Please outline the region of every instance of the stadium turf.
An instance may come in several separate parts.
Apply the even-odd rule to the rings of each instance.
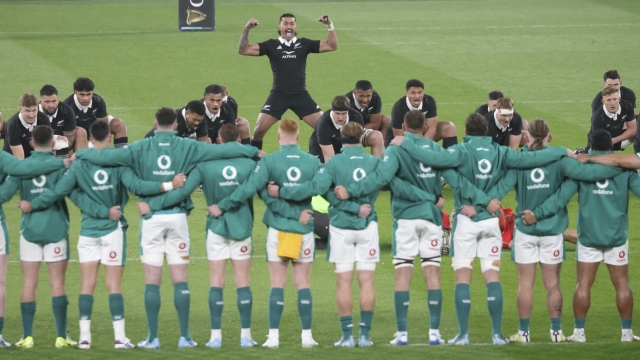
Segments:
[[[315,20],[325,13],[333,19],[340,46],[336,52],[309,56],[307,71],[308,90],[324,110],[334,96],[347,93],[359,79],[369,79],[383,99],[383,114],[390,114],[392,104],[404,95],[404,83],[414,77],[425,82],[426,92],[437,99],[439,119],[455,122],[461,141],[465,116],[486,101],[487,92],[498,89],[514,99],[518,112],[526,119],[543,118],[550,123],[554,144],[573,148],[584,145],[589,126],[591,99],[601,88],[601,75],[610,68],[619,70],[624,85],[640,92],[640,76],[636,66],[640,53],[640,2],[634,0],[446,1],[300,1],[238,0],[216,1],[216,33],[181,33],[177,31],[177,2],[165,0],[69,1],[0,1],[0,110],[6,120],[17,111],[18,98],[25,92],[37,93],[43,84],[55,84],[63,100],[71,92],[74,79],[86,75],[96,83],[96,92],[105,98],[109,113],[127,121],[130,140],[142,138],[152,125],[154,111],[161,106],[179,107],[201,97],[205,87],[213,82],[227,86],[240,105],[239,114],[254,123],[272,84],[268,59],[238,56],[237,43],[243,27],[252,16],[261,22],[250,34],[250,43],[275,37],[278,18],[285,11],[297,15],[299,37],[326,39],[326,28]],[[195,349],[177,350],[178,325],[167,271],[161,289],[163,301],[160,317],[161,351],[113,350],[113,336],[104,283],[96,288],[92,327],[92,350],[56,350],[46,266],[42,268],[34,330],[35,348],[27,350],[0,349],[0,358],[48,358],[61,355],[69,358],[142,357],[153,358],[223,356],[229,358],[322,357],[354,358],[358,357],[517,358],[567,357],[588,358],[636,357],[639,344],[621,344],[619,316],[606,268],[602,266],[593,288],[586,328],[587,344],[550,344],[544,289],[538,278],[535,290],[535,305],[531,319],[531,345],[490,346],[490,323],[479,265],[474,270],[469,347],[424,347],[428,342],[428,316],[425,286],[416,267],[409,311],[409,348],[393,348],[387,344],[395,331],[393,299],[394,273],[390,255],[390,218],[388,193],[382,193],[378,201],[382,257],[376,273],[377,301],[371,334],[375,349],[334,349],[332,343],[340,338],[332,266],[324,260],[325,251],[317,251],[311,282],[314,306],[313,335],[321,347],[300,351],[300,323],[295,304],[295,290],[290,283],[285,291],[286,305],[281,327],[280,350],[241,349],[235,291],[230,275],[224,292],[223,349],[213,350],[203,347],[210,335],[208,305],[209,275],[204,246],[205,205],[202,193],[192,195],[197,208],[190,215],[193,260],[190,265],[191,331],[201,346]],[[125,211],[132,224],[128,232],[128,258],[123,287],[128,337],[136,343],[146,337],[142,268],[137,256],[138,217],[134,197]],[[255,245],[251,285],[254,297],[252,335],[261,344],[266,338],[269,279],[264,254],[266,227],[259,221],[265,207],[258,199],[253,237]],[[3,335],[14,343],[21,337],[20,298],[21,279],[18,252],[19,215],[15,198],[5,205],[12,249],[7,277],[8,303]],[[69,334],[78,339],[79,269],[75,247],[79,230],[79,212],[71,205],[72,260],[68,269]],[[503,327],[506,337],[517,331],[515,266],[504,251],[501,274],[505,294]],[[455,336],[457,326],[453,301],[453,274],[448,257],[442,264],[443,310],[441,332],[446,339]],[[573,330],[572,295],[576,277],[574,246],[569,246],[561,277],[564,299],[563,330],[569,336]],[[633,196],[629,205],[631,217],[629,233],[631,288],[638,291],[638,224],[634,221],[640,202]],[[270,153],[278,148],[274,128],[266,136],[264,149]],[[302,124],[301,146],[306,150],[310,129]],[[574,228],[577,206],[575,198],[569,208]],[[451,190],[446,187],[447,209],[453,207]],[[515,207],[512,193],[503,203]],[[354,321],[360,313],[354,300]]]

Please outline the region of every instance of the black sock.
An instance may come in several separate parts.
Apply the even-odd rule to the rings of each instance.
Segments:
[[[55,151],[55,157],[65,159],[69,158],[68,153],[69,155],[69,148],[65,148],[63,149],[62,149]]]
[[[263,141],[256,141],[252,139],[250,142],[251,145],[259,149],[260,150],[262,150]]]
[[[128,137],[123,137],[114,139],[114,147],[117,148],[122,148],[127,146],[128,144]]]
[[[445,149],[458,143],[458,141],[457,137],[453,136],[455,137],[448,137],[443,139],[443,148],[445,148]]]
[[[241,144],[246,145],[251,145],[251,139],[249,138],[244,138],[242,139],[241,140]]]

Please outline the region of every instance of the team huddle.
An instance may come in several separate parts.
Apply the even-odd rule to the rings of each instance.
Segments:
[[[550,146],[550,126],[542,119],[525,120],[515,110],[513,100],[494,90],[486,103],[465,119],[464,141],[458,145],[456,125],[438,119],[436,100],[424,92],[425,84],[414,78],[405,83],[405,95],[394,104],[390,117],[381,114],[382,100],[369,80],[359,80],[348,94],[335,96],[330,111],[323,113],[306,90],[306,55],[336,50],[338,45],[333,22],[325,15],[318,20],[329,28],[326,42],[297,37],[295,16],[286,13],[280,17],[279,38],[249,45],[248,34],[259,22],[252,18],[245,27],[237,50],[244,56],[268,56],[274,74],[273,86],[250,137],[250,122],[238,115],[238,105],[223,85],[206,86],[203,97],[177,109],[162,107],[155,114],[153,128],[144,139],[129,143],[125,122],[108,114],[104,99],[93,92],[94,82],[80,77],[74,84],[74,94],[61,103],[56,87],[45,84],[38,97],[26,93],[19,99],[20,111],[5,124],[5,151],[0,153],[0,204],[9,201],[19,190],[21,212],[19,251],[23,281],[20,306],[24,336],[15,345],[26,349],[34,346],[33,329],[40,262],[47,264],[57,336],[54,346],[90,349],[92,309],[99,265],[103,264],[117,350],[136,347],[126,336],[124,302],[121,286],[126,258],[128,222],[123,213],[130,192],[138,196],[140,257],[145,275],[144,304],[149,335],[137,344],[138,348],[159,349],[160,288],[165,260],[169,267],[180,331],[178,348],[197,347],[189,329],[190,303],[188,268],[191,245],[187,218],[194,207],[190,195],[200,187],[207,202],[206,252],[210,270],[209,308],[211,335],[206,347],[222,347],[223,294],[228,259],[233,265],[242,347],[257,346],[251,335],[253,299],[249,278],[253,248],[253,199],[256,193],[265,204],[266,250],[271,286],[268,307],[269,334],[263,347],[277,348],[289,265],[292,269],[301,326],[301,347],[318,346],[312,335],[313,305],[310,277],[316,246],[311,198],[321,196],[328,201],[329,241],[327,260],[335,265],[336,303],[341,333],[335,347],[374,346],[370,334],[376,302],[374,279],[380,255],[376,201],[380,188],[391,191],[392,253],[396,276],[394,295],[396,330],[390,345],[408,345],[410,289],[415,261],[418,257],[426,285],[429,314],[429,344],[469,345],[472,265],[478,257],[485,284],[494,345],[531,341],[529,325],[533,304],[533,286],[539,262],[545,287],[552,342],[585,342],[586,317],[590,304],[590,291],[600,262],[606,263],[615,289],[623,342],[640,340],[632,331],[633,298],[628,279],[628,212],[629,190],[640,198],[640,154],[620,155],[614,153],[640,141],[636,131],[635,94],[623,86],[615,69],[604,74],[603,89],[594,100],[587,151]],[[518,275],[519,331],[508,338],[502,334],[503,292],[500,280],[502,237],[498,218],[502,199],[515,188],[517,207],[512,252]],[[573,297],[574,333],[565,337],[561,325],[563,298],[559,283],[569,217],[567,204],[577,191],[579,201],[576,257],[578,283]],[[78,299],[80,336],[77,343],[68,337],[65,279],[70,250],[67,195],[82,213],[77,249],[81,270],[81,291]],[[440,282],[442,249],[448,248],[455,276],[454,302],[459,330],[448,342],[440,333],[443,294]],[[0,207],[0,285],[5,282],[10,239],[4,213]],[[289,109],[314,129],[307,152],[300,149],[298,121],[280,118]],[[444,183],[452,188],[454,197],[450,237],[443,230]],[[276,122],[280,149],[268,155],[261,151],[264,135]],[[354,334],[352,290],[354,267],[359,289],[358,334]],[[7,290],[0,288],[0,347],[12,346],[2,336]]]

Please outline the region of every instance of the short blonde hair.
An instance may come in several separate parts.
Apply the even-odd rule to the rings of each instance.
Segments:
[[[298,133],[299,129],[298,124],[295,120],[291,119],[283,119],[280,123],[278,129],[278,131],[282,134],[286,136],[295,137]]]
[[[499,99],[498,98],[496,105],[496,109],[513,109],[514,107],[514,103],[512,99],[510,98],[504,97]]]
[[[21,96],[19,102],[19,106],[26,107],[30,107],[37,106],[38,104],[38,99],[35,94],[30,93],[26,93]]]
[[[603,98],[607,96],[609,96],[613,94],[616,94],[620,91],[613,85],[608,85],[602,90],[602,94]]]
[[[348,138],[356,139],[360,139],[363,133],[363,128],[359,123],[350,121],[346,125],[342,126],[340,130],[341,136],[343,139]]]

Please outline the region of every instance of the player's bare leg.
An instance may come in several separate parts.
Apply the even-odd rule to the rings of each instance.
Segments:
[[[250,144],[250,124],[248,120],[242,117],[237,117],[236,121],[236,125],[238,128],[240,132],[240,137],[242,145],[243,144]]]
[[[88,146],[88,142],[87,138],[88,138],[86,130],[80,126],[76,127],[76,133],[75,140],[73,146],[74,152],[80,149],[89,147]]]
[[[65,279],[68,262],[66,259],[61,261],[47,263],[50,284],[52,295],[52,307],[56,325],[57,336],[56,343],[56,347],[64,347],[72,345],[72,342],[68,339],[67,332],[67,315],[68,301],[65,289]]]
[[[128,144],[128,136],[126,123],[122,119],[116,118],[112,118],[109,122],[110,127],[112,133],[114,137],[114,147],[118,148],[121,147],[126,147]]]
[[[297,299],[298,311],[300,316],[302,331],[301,337],[303,347],[311,347],[319,345],[313,338],[311,333],[312,319],[312,309],[313,305],[311,292],[309,288],[310,284],[310,275],[312,264],[311,262],[294,262],[292,264],[294,286],[297,288]]]
[[[551,340],[555,342],[561,342],[566,340],[562,332],[561,325],[561,318],[563,306],[563,298],[559,282],[560,280],[559,276],[561,271],[562,263],[556,264],[546,264],[540,263],[543,284],[544,284],[547,296],[547,307],[551,323],[550,333],[551,335]]]
[[[443,148],[447,148],[450,146],[457,144],[457,133],[455,125],[451,122],[445,121],[438,121],[437,123],[435,137],[433,141],[437,142],[443,139]]]
[[[590,292],[600,263],[598,262],[590,263],[578,261],[576,262],[577,274],[577,284],[573,299],[574,319],[574,334],[566,339],[570,341],[581,342],[586,341],[584,330],[587,313],[590,307]]]
[[[382,115],[381,118],[381,125],[379,130],[383,135],[386,134],[387,131],[389,126],[390,126],[391,120],[388,116],[384,115]]]
[[[384,137],[381,132],[375,130],[370,132],[366,139],[367,145],[371,147],[371,153],[372,155],[380,158],[384,152],[385,149],[384,144]]]
[[[360,290],[359,302],[361,311],[360,319],[359,340],[359,347],[365,347],[372,346],[373,342],[370,340],[369,333],[372,323],[373,313],[375,305],[374,272],[373,270],[357,270],[357,274]]]
[[[89,262],[83,262],[80,264],[81,272],[81,288],[78,300],[80,318],[79,320],[80,334],[78,347],[81,349],[89,349],[91,344],[91,335],[90,328],[92,311],[94,299],[93,294],[96,286],[98,271],[100,263],[99,261],[93,261]]]
[[[311,128],[315,129],[318,119],[322,116],[323,112],[322,111],[318,111],[318,112],[308,115],[302,118],[303,121],[308,124]]]
[[[637,336],[634,336],[631,327],[632,323],[633,303],[633,295],[629,285],[628,270],[628,265],[621,265],[619,266],[607,264],[612,282],[616,291],[616,304],[620,315],[622,328],[622,341],[625,342],[636,341],[640,340]]]
[[[269,329],[268,340],[261,346],[271,348],[277,348],[279,345],[279,327],[284,305],[284,289],[286,285],[288,274],[288,267],[289,261],[269,261],[268,266],[270,275],[271,287],[269,298],[269,310],[268,314],[269,320]]]
[[[251,144],[262,150],[262,142],[264,137],[267,132],[278,120],[278,119],[270,115],[264,113],[260,113],[257,120],[253,133]]]
[[[427,287],[427,300],[429,311],[430,328],[429,333],[429,341],[430,345],[437,345],[444,344],[444,340],[442,340],[439,330],[442,308],[442,293],[440,279],[440,268],[439,264],[428,262],[422,266],[423,277]]]

